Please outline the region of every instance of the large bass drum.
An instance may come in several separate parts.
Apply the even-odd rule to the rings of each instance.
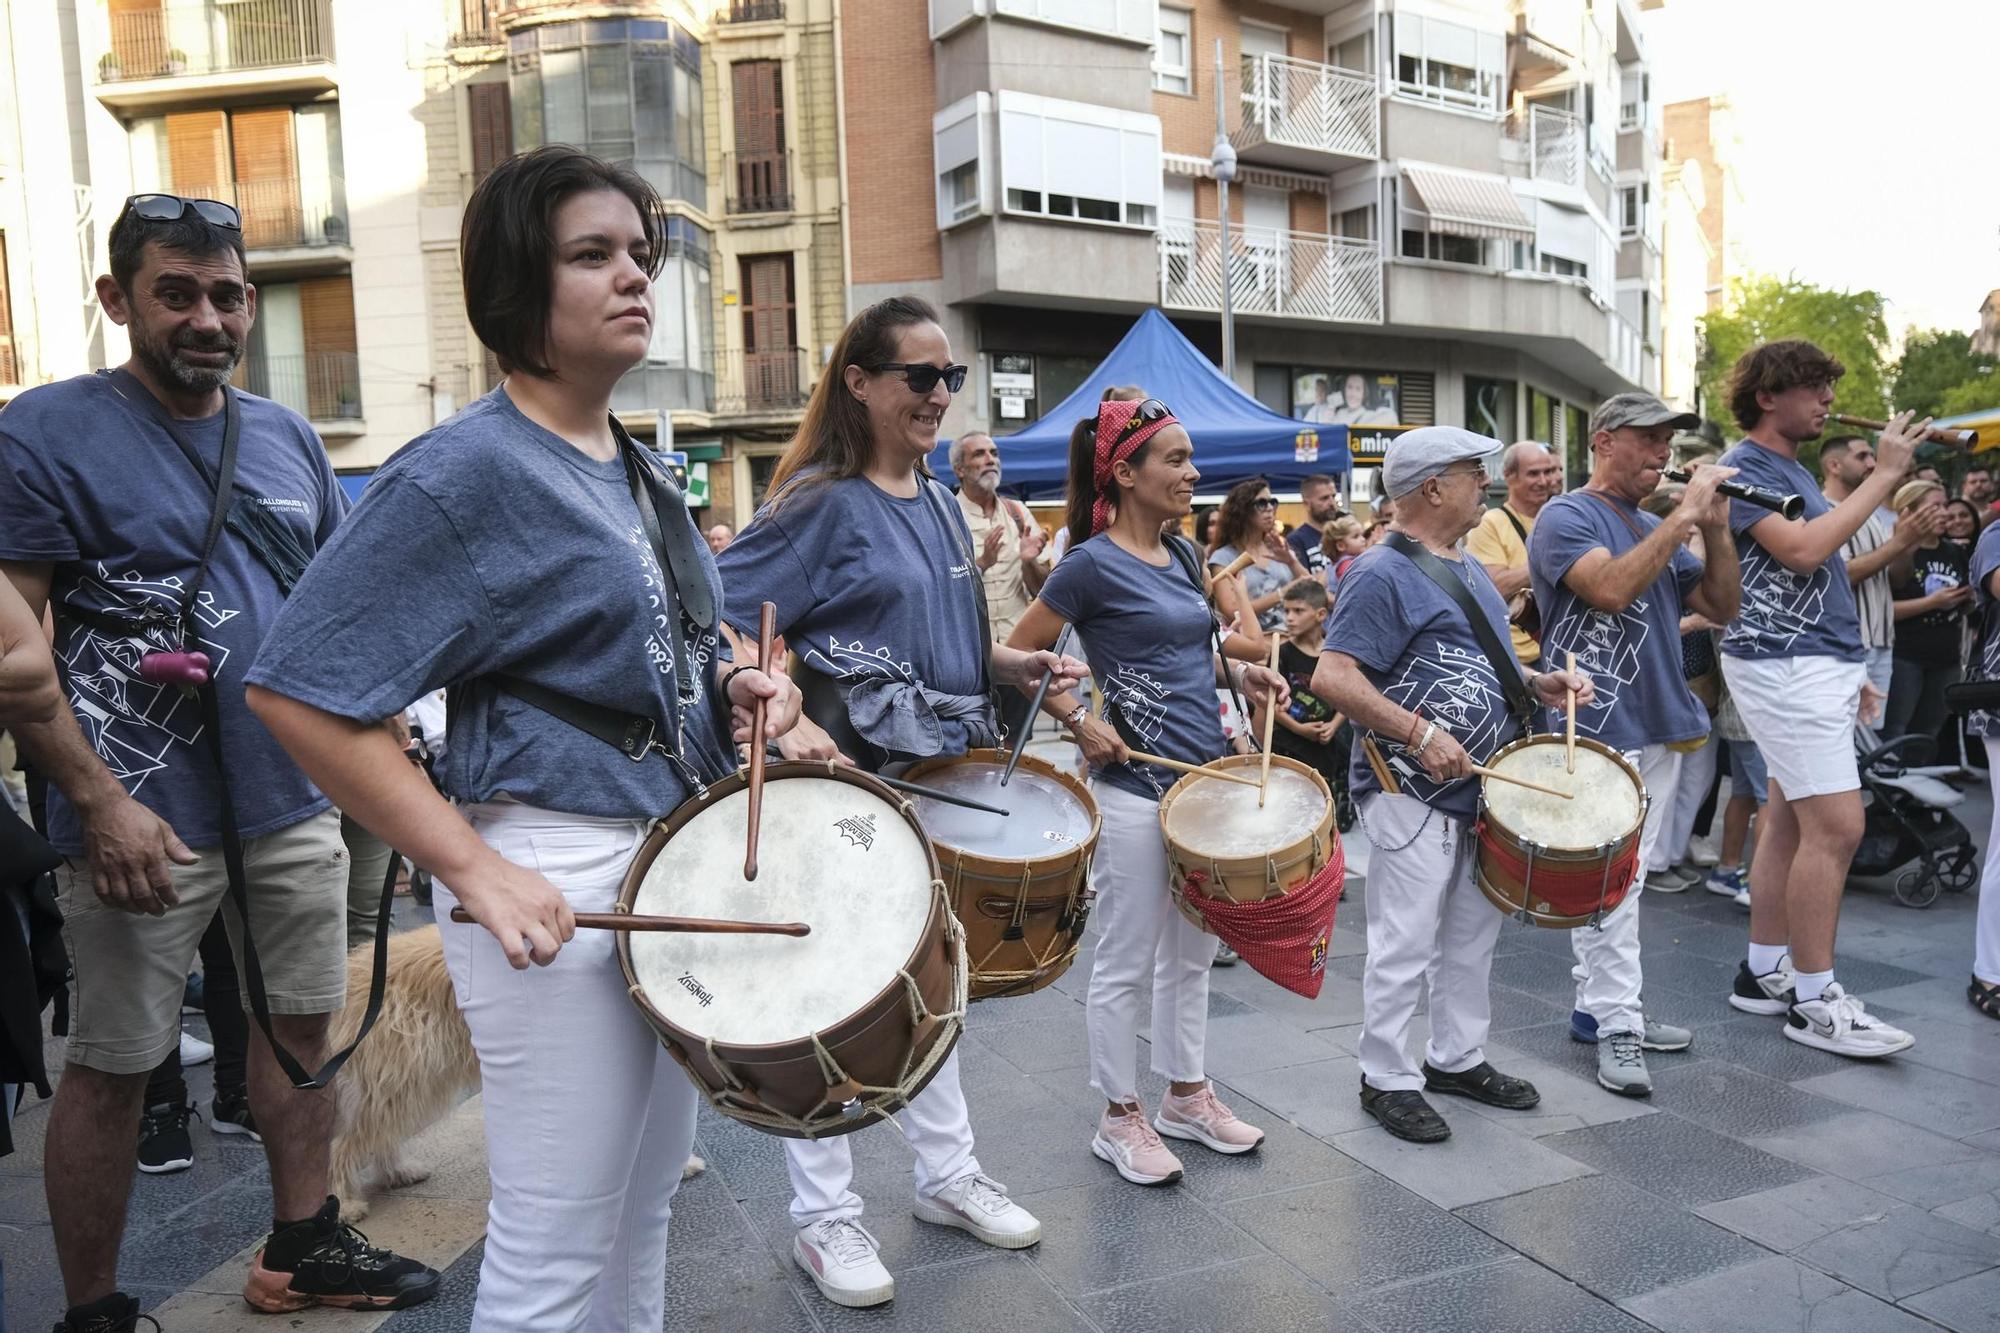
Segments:
[[[767,934],[619,933],[618,956],[633,998],[664,1044],[718,1111],[753,1127],[788,1137],[819,1138],[851,1132],[903,1108],[926,1084],[959,1038],[968,997],[964,937],[948,905],[931,845],[905,800],[862,772],[815,763],[767,764],[756,881],[743,880],[748,776],[739,771],[682,804],[646,837],[621,888],[618,910],[645,914],[808,923],[812,932],[801,939]]]

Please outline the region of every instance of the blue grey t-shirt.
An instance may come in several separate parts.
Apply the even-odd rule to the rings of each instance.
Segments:
[[[595,460],[521,414],[501,386],[409,444],[375,475],[354,512],[293,592],[249,677],[260,686],[357,722],[388,717],[438,688],[469,682],[450,708],[444,786],[448,796],[471,803],[500,799],[591,817],[646,819],[669,813],[692,791],[688,770],[705,783],[735,768],[718,693],[712,687],[715,639],[660,624],[662,575],[619,460]],[[618,712],[680,723],[682,767],[656,756],[634,763],[610,745],[478,678],[498,671]],[[684,642],[693,644],[690,697],[679,701],[674,662]],[[718,606],[721,595],[705,542],[696,540],[702,571]]]
[[[1249,598],[1258,599],[1283,590],[1294,578],[1287,565],[1261,552],[1259,557],[1241,571]],[[1269,633],[1283,630],[1282,603],[1275,603],[1258,616],[1260,628]],[[1233,545],[1224,545],[1209,556],[1208,563],[1214,569],[1225,568],[1238,558],[1240,551]]]
[[[1856,663],[1863,659],[1858,616],[1844,558],[1838,550],[1810,576],[1789,570],[1757,542],[1749,530],[1760,522],[1777,517],[1771,511],[1740,500],[1730,500],[1730,526],[1738,545],[1743,581],[1741,609],[1722,637],[1720,648],[1725,655],[1746,659],[1823,656]],[[1718,463],[1738,469],[1737,481],[1804,497],[1804,521],[1814,520],[1834,508],[1810,473],[1800,463],[1746,439],[1727,450]]]
[[[1709,731],[1708,713],[1687,688],[1682,667],[1679,624],[1685,597],[1701,582],[1704,565],[1686,546],[1677,547],[1669,566],[1621,613],[1595,611],[1562,581],[1579,559],[1594,549],[1603,548],[1615,559],[1627,553],[1659,527],[1662,519],[1601,491],[1562,494],[1549,501],[1538,516],[1527,548],[1536,604],[1542,609],[1544,664],[1561,664],[1566,651],[1576,652],[1578,669],[1593,677],[1595,701],[1577,710],[1577,731],[1621,752],[1697,739]],[[1563,724],[1563,711],[1550,710],[1548,725],[1553,729]]]
[[[1118,710],[1122,733],[1145,751],[1199,765],[1219,757],[1227,750],[1216,705],[1216,669],[1212,638],[1215,616],[1182,563],[1169,552],[1167,565],[1154,566],[1121,547],[1106,532],[1073,549],[1050,573],[1039,599],[1078,631],[1108,708]],[[1147,799],[1158,799],[1179,775],[1155,766],[1127,762],[1102,769],[1104,780]]]
[[[825,482],[801,480],[764,506],[719,558],[727,593],[726,620],[754,640],[763,601],[776,605],[775,628],[808,669],[836,684],[844,697],[862,682],[885,682],[893,688],[922,687],[947,695],[974,696],[983,691],[988,651],[974,598],[983,597],[967,526],[953,497],[923,479],[916,497],[893,496],[862,476]],[[940,717],[934,754],[960,754],[970,747],[966,721]],[[891,759],[916,757],[922,750],[890,750]],[[816,720],[828,724],[823,709],[815,707]],[[807,688],[808,704],[816,704],[816,691]],[[991,708],[980,709],[991,726]]]
[[[1972,679],[2000,679],[2000,601],[1992,597],[1988,589],[1993,573],[2000,568],[2000,524],[1991,524],[1981,534],[1971,556],[1970,578],[1975,591],[1974,605],[1978,637],[1970,654],[1968,676]],[[2000,710],[1976,710],[1969,715],[1968,724],[1972,734],[1987,737],[2000,736]]]
[[[192,848],[221,843],[220,792],[197,701],[137,674],[144,653],[178,647],[169,631],[122,637],[63,615],[65,605],[118,617],[149,609],[173,615],[197,567],[215,492],[175,443],[136,379],[99,373],[27,390],[0,415],[0,560],[52,564],[51,602],[57,613],[56,648],[73,714],[98,757],[132,796],[160,816]],[[224,529],[194,611],[199,649],[210,657],[240,833],[249,838],[282,829],[326,809],[328,803],[243,703],[244,675],[284,601],[277,580],[232,530]],[[236,492],[250,496],[309,553],[327,542],[347,507],[318,437],[299,414],[270,400],[236,392],[240,416]],[[82,854],[82,832],[74,807],[52,786],[48,811],[51,841],[65,856]],[[213,476],[219,470],[224,413],[178,424]]]
[[[1387,545],[1371,548],[1355,559],[1342,580],[1322,650],[1346,654],[1358,662],[1370,683],[1390,700],[1448,731],[1478,764],[1484,764],[1518,732],[1497,676],[1457,603],[1402,554]],[[1470,778],[1435,784],[1412,756],[1407,762],[1414,776],[1399,776],[1402,792],[1453,818],[1472,819],[1478,810],[1478,783]],[[1507,607],[1482,565],[1472,558],[1445,562],[1469,587],[1502,643],[1509,643]],[[1359,745],[1350,769],[1350,791],[1356,799],[1381,789]],[[1375,736],[1386,759],[1404,753],[1409,736]],[[1509,669],[1521,671],[1509,645]]]

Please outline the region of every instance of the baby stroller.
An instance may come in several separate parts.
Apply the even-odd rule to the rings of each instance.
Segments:
[[[1892,883],[1895,900],[1906,907],[1928,908],[1943,891],[1963,892],[1973,887],[1980,877],[1980,864],[1968,829],[1949,811],[1964,801],[1964,794],[1945,782],[1941,775],[1958,771],[1952,767],[1926,767],[1934,752],[1934,738],[1921,735],[1905,735],[1858,754],[1860,780],[1866,800],[1863,835],[1852,862],[1851,875],[1886,876],[1905,866]]]

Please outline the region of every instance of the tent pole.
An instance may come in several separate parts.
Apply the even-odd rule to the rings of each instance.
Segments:
[[[1226,95],[1222,40],[1218,37],[1215,42],[1215,95],[1217,132],[1211,162],[1213,173],[1218,184],[1221,262],[1221,340],[1223,373],[1233,381],[1235,369],[1235,348],[1233,310],[1233,276],[1234,270],[1230,222],[1229,193],[1237,162],[1236,153],[1227,136],[1225,111]]]

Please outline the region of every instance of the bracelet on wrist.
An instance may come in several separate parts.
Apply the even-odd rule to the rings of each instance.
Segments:
[[[736,676],[744,672],[760,669],[755,664],[743,664],[735,667],[725,674],[721,683],[721,690],[724,698],[727,699],[731,685]]]
[[[1060,719],[1062,725],[1074,731],[1089,714],[1089,706],[1084,703],[1080,703]]]
[[[1420,757],[1434,738],[1437,731],[1437,723],[1430,722],[1425,724],[1425,729],[1420,740],[1416,744],[1411,752],[1413,756]]]

